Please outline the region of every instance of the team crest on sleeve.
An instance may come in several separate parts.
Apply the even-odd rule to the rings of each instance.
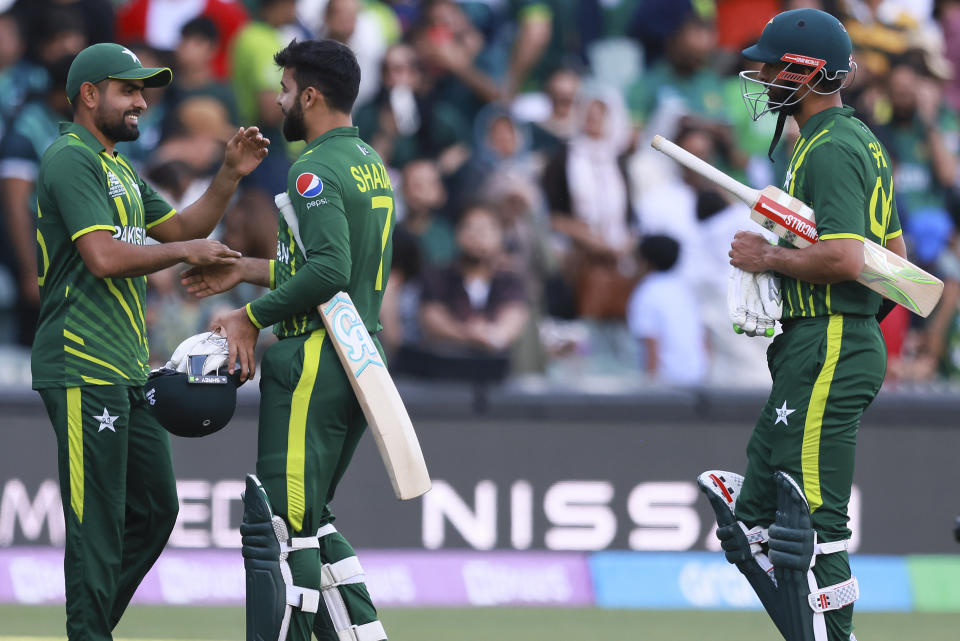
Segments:
[[[323,183],[319,176],[310,172],[300,173],[296,180],[296,189],[300,196],[307,198],[312,198],[321,194],[323,190]]]

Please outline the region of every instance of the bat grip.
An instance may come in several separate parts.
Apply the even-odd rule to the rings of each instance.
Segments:
[[[660,135],[656,135],[651,142],[651,146],[689,169],[713,182],[747,204],[752,207],[760,195],[758,191],[738,181]]]

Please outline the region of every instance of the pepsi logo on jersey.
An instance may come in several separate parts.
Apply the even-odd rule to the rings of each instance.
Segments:
[[[317,196],[323,192],[323,184],[319,176],[310,172],[300,173],[296,180],[296,189],[300,196],[307,198],[312,198]]]

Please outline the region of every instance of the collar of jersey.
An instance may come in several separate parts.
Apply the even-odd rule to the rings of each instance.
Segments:
[[[311,141],[307,144],[306,149],[311,150],[323,142],[333,137],[340,136],[358,137],[358,128],[355,126],[349,126],[347,127],[338,127],[327,131]]]
[[[61,135],[70,134],[75,134],[83,142],[97,153],[105,151],[105,147],[92,133],[80,124],[73,122],[61,122],[59,125],[59,131]]]
[[[831,107],[811,116],[801,129],[800,132],[801,138],[809,140],[822,126],[825,121],[830,117],[839,115],[847,117],[853,116],[854,108],[849,106]]]

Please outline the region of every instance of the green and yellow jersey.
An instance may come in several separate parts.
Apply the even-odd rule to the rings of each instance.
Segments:
[[[32,355],[33,388],[37,389],[99,384],[143,385],[148,373],[148,348],[144,314],[146,277],[97,279],[86,267],[74,242],[86,233],[105,229],[120,241],[142,245],[149,229],[176,214],[169,204],[138,176],[121,154],[108,154],[93,134],[77,123],[60,123],[60,137],[46,150],[40,165],[37,189],[37,230],[39,282],[41,289],[41,309]]]
[[[873,133],[859,120],[853,117],[853,107],[834,107],[812,116],[804,125],[792,154],[783,189],[813,208],[820,240],[840,238],[869,239],[881,245],[902,233],[893,194],[893,180],[889,157]],[[855,281],[818,285],[782,275],[783,320],[841,313],[875,316],[879,308],[881,296]],[[784,240],[780,246],[789,246]]]
[[[379,312],[392,258],[392,234],[395,223],[394,198],[390,179],[379,155],[359,138],[356,127],[341,127],[329,131],[310,142],[289,171],[287,192],[295,212],[307,257],[301,250],[285,220],[280,217],[276,260],[270,261],[270,292],[247,305],[248,317],[259,328],[274,325],[274,333],[281,338],[309,333],[324,326],[316,307],[341,290],[349,293],[369,333],[379,331]]]

